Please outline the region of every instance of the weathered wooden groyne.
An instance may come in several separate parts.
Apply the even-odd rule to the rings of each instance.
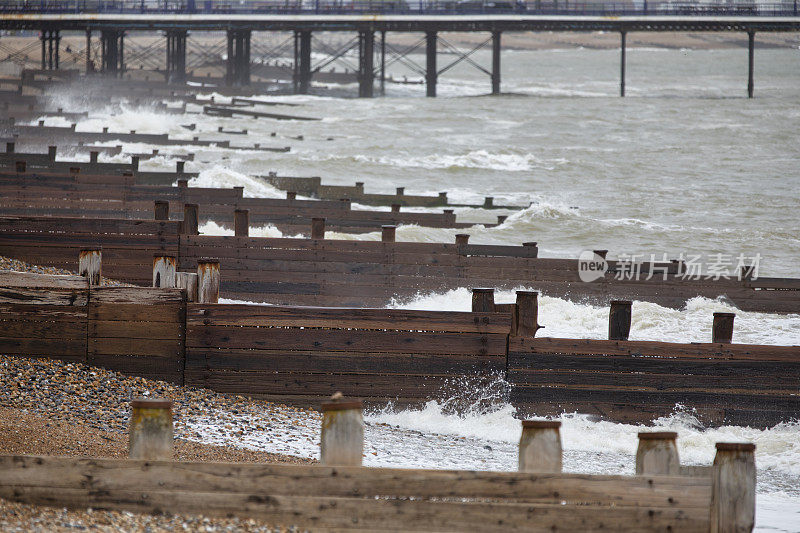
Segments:
[[[433,398],[447,399],[499,379],[508,382],[509,400],[521,414],[586,413],[613,420],[646,422],[673,412],[678,405],[690,406],[701,421],[710,424],[742,424],[763,427],[800,418],[800,347],[731,344],[730,338],[710,337],[711,343],[675,343],[628,341],[626,328],[610,328],[610,340],[538,338],[536,293],[519,293],[516,305],[499,307],[476,304],[471,312],[444,312],[386,309],[324,308],[216,304],[220,278],[212,274],[219,264],[206,260],[197,270],[197,303],[188,302],[184,288],[90,287],[85,279],[76,276],[58,277],[0,273],[0,353],[25,357],[48,357],[81,362],[132,374],[230,393],[245,394],[298,404],[312,404],[338,391],[377,404],[421,404]],[[163,285],[175,271],[175,262],[153,262],[153,279]],[[476,292],[476,302],[486,301],[486,290]],[[619,324],[611,314],[610,325]]]
[[[563,474],[560,420],[523,420],[518,455],[518,472],[499,472],[363,468],[364,425],[361,401],[347,400],[324,402],[320,436],[320,465],[271,465],[173,462],[172,402],[156,398],[131,400],[128,459],[90,459],[31,456],[0,456],[0,496],[14,501],[71,508],[110,509],[159,514],[164,512],[259,518],[315,530],[372,531],[396,527],[401,520],[404,531],[466,531],[479,524],[483,531],[551,531],[557,529],[596,531],[680,530],[694,532],[751,531],[754,527],[756,490],[755,444],[718,442],[712,467],[681,465],[674,432],[641,432],[635,460],[636,476]]]
[[[0,254],[40,264],[69,268],[82,248],[101,247],[106,251],[105,268],[110,277],[137,284],[150,283],[150,260],[156,251],[176,258],[180,270],[194,271],[200,258],[213,257],[221,263],[222,290],[229,298],[286,305],[312,305],[358,307],[384,307],[394,298],[409,298],[421,293],[465,287],[487,287],[502,288],[533,287],[547,295],[604,304],[613,299],[648,301],[679,309],[692,297],[724,298],[743,310],[793,313],[800,307],[800,283],[796,279],[685,277],[679,263],[637,263],[640,272],[661,271],[657,276],[628,279],[617,275],[618,263],[611,260],[604,276],[590,283],[580,281],[579,260],[539,258],[536,243],[520,246],[470,245],[465,237],[452,244],[394,242],[392,231],[386,231],[386,241],[352,241],[324,239],[324,220],[312,224],[312,238],[267,238],[243,236],[197,236],[197,209],[187,203],[188,221],[0,216]]]

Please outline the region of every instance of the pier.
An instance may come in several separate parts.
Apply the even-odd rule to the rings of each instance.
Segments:
[[[326,6],[322,8],[266,2],[232,8],[231,3],[214,1],[180,9],[142,9],[139,2],[96,2],[94,8],[84,9],[85,4],[66,2],[55,8],[10,4],[0,9],[0,29],[41,31],[41,68],[46,71],[59,69],[59,42],[65,32],[83,32],[86,37],[86,71],[92,70],[89,52],[93,36],[99,34],[102,46],[101,71],[112,78],[125,74],[125,37],[140,32],[162,31],[166,37],[164,77],[173,84],[186,82],[187,35],[215,31],[226,31],[225,85],[240,87],[251,85],[252,41],[254,32],[291,32],[293,36],[292,87],[296,94],[308,94],[315,75],[336,59],[353,50],[358,53],[358,97],[373,97],[377,80],[380,94],[385,90],[387,62],[402,61],[424,76],[427,96],[436,97],[438,78],[463,61],[487,75],[491,94],[502,93],[501,65],[503,33],[524,31],[613,32],[620,35],[620,96],[625,96],[626,56],[626,37],[632,32],[741,32],[748,36],[748,59],[747,96],[753,98],[755,89],[755,49],[757,32],[800,32],[800,20],[796,4],[737,4],[705,10],[665,4],[658,8],[636,10],[623,7],[584,4],[563,8],[556,6],[543,8],[540,2],[517,8],[453,8],[450,3],[434,3],[398,9],[391,4],[354,3],[346,7]],[[338,32],[356,35],[343,47],[332,51],[328,46],[314,52],[330,56],[315,65],[311,58],[315,32]],[[471,49],[459,50],[442,37],[443,32],[472,32],[485,34],[487,39]],[[418,33],[421,37],[416,46],[403,50],[396,50],[386,46],[386,35],[391,32]],[[483,47],[491,47],[490,65],[480,65],[470,56]],[[408,56],[419,48],[425,55],[424,65],[417,64]],[[443,48],[452,53],[445,65],[440,62],[438,51]]]

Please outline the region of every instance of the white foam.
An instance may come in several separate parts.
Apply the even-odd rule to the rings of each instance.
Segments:
[[[235,186],[244,186],[243,197],[268,198],[285,198],[285,193],[262,180],[233,170],[226,166],[220,165],[215,165],[201,170],[198,176],[189,180],[189,186],[194,187],[219,188],[231,188]]]

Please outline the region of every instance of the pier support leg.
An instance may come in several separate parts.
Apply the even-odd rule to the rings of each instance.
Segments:
[[[492,31],[492,72],[491,76],[492,88],[492,95],[500,95],[501,77],[501,31]]]
[[[186,73],[185,67],[186,61],[186,46],[187,30],[169,30],[167,33],[166,61],[167,70],[166,77],[168,83],[185,83]]]
[[[60,44],[61,38],[60,33],[57,29],[54,33],[54,67],[57,71],[60,66]]]
[[[250,52],[251,30],[228,30],[227,35],[227,47],[228,57],[226,65],[226,84],[230,86],[245,86],[250,84]]]
[[[374,84],[374,32],[370,30],[368,31],[359,31],[359,70],[358,74],[359,90],[359,97],[372,97]]]
[[[294,73],[293,72],[294,90],[294,94],[308,94],[310,86],[311,76],[311,31],[294,31],[295,44]]]
[[[381,34],[380,62],[380,92],[381,96],[385,96],[385,78],[386,64],[385,60],[386,54],[386,31],[382,31]]]
[[[101,34],[102,50],[102,70],[105,74],[113,76],[121,76],[124,71],[124,57],[123,53],[124,37],[124,33],[119,31],[111,30],[103,30]]]
[[[623,97],[625,96],[626,58],[626,31],[620,31],[621,41],[621,46],[620,81],[620,96]]]
[[[46,40],[47,30],[42,30],[40,35],[41,49],[41,70],[46,70],[47,66],[46,57],[47,59],[46,47],[47,45]]]
[[[438,75],[437,66],[437,31],[428,31],[426,34],[426,96],[431,97],[436,97],[436,87]]]
[[[86,31],[86,56],[85,73],[87,74],[93,70],[91,59],[91,43],[92,31],[88,29]]]
[[[748,94],[748,98],[754,98],[754,59],[755,31],[748,31],[748,84],[747,88]]]

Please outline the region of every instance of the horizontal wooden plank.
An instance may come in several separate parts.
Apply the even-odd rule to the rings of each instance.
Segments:
[[[105,321],[91,320],[88,324],[88,333],[91,338],[123,338],[149,340],[181,340],[184,336],[184,325],[182,321],[168,322],[146,322],[124,321]]]
[[[492,355],[505,358],[506,350],[506,336],[501,334],[418,332],[371,330],[352,330],[244,327],[226,326],[188,326],[186,336],[186,347],[207,347],[283,351],[300,350],[392,353],[459,354]]]
[[[184,347],[182,339],[152,339],[146,342],[139,338],[88,338],[88,352],[89,359],[98,355],[112,355],[151,356],[167,358],[181,357],[184,352]]]
[[[651,341],[611,341],[607,340],[515,337],[509,339],[509,352],[521,354],[614,355],[622,355],[642,357],[666,357],[679,359],[688,358],[701,358],[725,360],[800,361],[800,346],[782,346],[735,344],[692,343],[686,344]]]
[[[433,376],[470,374],[478,372],[500,375],[505,371],[505,362],[503,358],[492,356],[413,354],[413,355],[377,353],[297,351],[275,353],[247,350],[235,350],[203,349],[189,348],[186,355],[186,367],[197,370],[220,371],[262,371],[310,373],[322,373],[387,374]]]
[[[88,315],[91,321],[123,321],[148,322],[155,323],[159,322],[172,324],[181,321],[184,314],[182,305],[174,304],[155,305],[144,303],[137,304],[109,303],[93,303],[88,308]]]
[[[48,339],[70,339],[85,340],[87,333],[87,322],[85,318],[82,320],[61,320],[57,321],[39,320],[0,320],[0,334],[4,337],[31,338]]]
[[[55,356],[70,356],[85,357],[87,344],[86,339],[56,338],[49,339],[43,338],[16,338],[0,336],[0,353],[7,355],[20,355],[47,358]]]
[[[505,333],[510,331],[511,318],[509,314],[497,313],[480,313],[358,308],[344,309],[313,307],[291,307],[218,304],[214,305],[190,304],[187,313],[187,325],[281,326],[374,329],[455,332]]]
[[[50,288],[45,289],[18,287],[0,287],[0,305],[21,305],[34,306],[43,308],[51,306],[60,307],[82,308],[85,310],[88,299],[88,289],[72,289]]]
[[[87,278],[73,275],[50,275],[25,272],[4,271],[0,269],[0,287],[8,288],[13,287],[44,288],[48,289],[53,288],[80,289],[87,289]]]

